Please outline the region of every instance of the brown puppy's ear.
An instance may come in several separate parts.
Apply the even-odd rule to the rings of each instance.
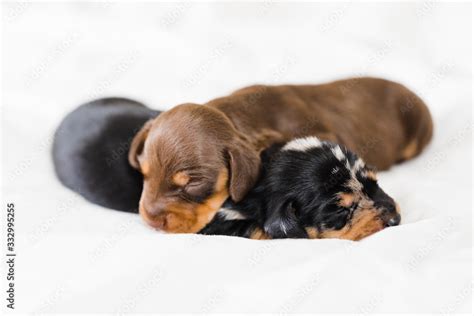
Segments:
[[[143,151],[145,141],[147,137],[153,121],[153,119],[148,120],[133,139],[129,149],[128,158],[129,162],[134,169],[140,170],[140,165],[139,158]]]
[[[260,158],[257,151],[247,145],[242,141],[238,141],[228,149],[230,160],[229,164],[230,168],[229,195],[235,203],[242,200],[247,193],[255,184],[258,178],[260,171]]]

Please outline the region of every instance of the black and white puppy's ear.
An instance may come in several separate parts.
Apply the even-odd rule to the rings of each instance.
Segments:
[[[281,238],[309,238],[309,237],[305,229],[301,226],[297,216],[296,211],[291,201],[287,201],[280,203],[270,203],[267,212],[267,218],[264,223],[264,228],[265,232],[272,238],[276,239]]]

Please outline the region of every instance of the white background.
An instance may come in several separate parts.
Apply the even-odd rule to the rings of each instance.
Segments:
[[[7,202],[14,202],[16,209],[16,309],[23,312],[101,312],[198,311],[202,312],[261,311],[284,313],[330,311],[359,313],[382,312],[467,312],[471,307],[472,292],[471,151],[472,142],[471,97],[472,74],[471,5],[430,3],[374,4],[349,3],[287,4],[268,1],[254,4],[120,4],[111,2],[96,4],[32,4],[2,3],[2,142],[3,192],[2,217]],[[146,227],[137,215],[114,212],[92,205],[60,185],[54,176],[50,154],[52,134],[62,118],[81,103],[100,96],[127,96],[163,110],[185,102],[201,103],[253,83],[317,83],[356,75],[380,76],[402,82],[420,95],[431,109],[435,124],[435,136],[429,148],[419,158],[395,167],[379,176],[381,185],[402,207],[402,225],[374,235],[360,242],[333,240],[299,240],[255,241],[237,238],[161,234]]]

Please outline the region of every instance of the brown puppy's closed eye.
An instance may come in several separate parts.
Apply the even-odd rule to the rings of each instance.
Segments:
[[[230,121],[217,110],[203,106],[193,105],[183,105],[166,112],[165,120],[161,120],[161,116],[146,123],[133,139],[129,153],[129,163],[144,175],[144,187],[139,205],[140,213],[149,225],[170,232],[198,232],[210,221],[226,199],[230,196],[235,202],[240,201],[255,183],[259,175],[260,163],[258,152],[246,143],[242,135],[237,132]]]

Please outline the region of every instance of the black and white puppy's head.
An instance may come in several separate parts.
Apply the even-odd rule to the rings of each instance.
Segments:
[[[330,142],[322,141],[315,137],[307,137],[294,140],[286,144],[275,153],[271,154],[269,162],[265,164],[264,176],[265,216],[264,231],[273,238],[337,238],[359,240],[389,226],[394,226],[400,223],[399,205],[378,186],[375,170],[369,167],[355,154],[344,147]]]

